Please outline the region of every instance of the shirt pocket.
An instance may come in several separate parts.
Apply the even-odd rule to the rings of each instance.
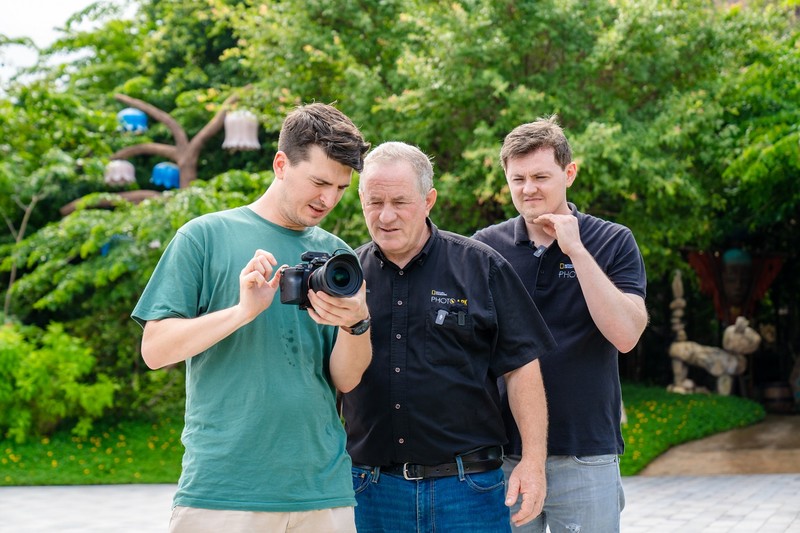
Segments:
[[[462,366],[469,365],[469,361],[474,333],[474,324],[473,319],[468,312],[467,306],[461,303],[434,305],[428,311],[426,319],[426,334],[425,347],[426,357],[433,365]]]

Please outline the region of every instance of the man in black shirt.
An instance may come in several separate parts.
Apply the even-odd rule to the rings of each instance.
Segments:
[[[513,265],[542,314],[559,346],[541,359],[541,369],[549,401],[548,456],[546,466],[548,491],[542,514],[521,531],[539,533],[547,529],[554,532],[583,531],[610,533],[619,531],[621,510],[624,504],[618,457],[625,450],[620,427],[621,403],[618,356],[633,349],[647,325],[645,265],[633,235],[629,228],[579,211],[575,205],[567,201],[567,189],[574,184],[578,171],[568,140],[554,116],[518,126],[506,136],[500,155],[513,203],[521,215],[477,232],[473,237],[494,247]],[[526,444],[515,438],[513,424],[507,424],[511,444],[507,450],[509,458],[503,469],[511,468],[518,453],[524,454]]]
[[[510,532],[508,507],[521,498],[521,508],[511,519],[516,525],[525,523],[539,514],[546,491],[544,468],[547,415],[538,357],[555,346],[548,330],[511,265],[489,246],[437,228],[428,217],[438,195],[432,184],[433,169],[427,156],[417,148],[400,142],[383,143],[367,156],[359,185],[362,206],[373,241],[357,249],[368,287],[368,304],[372,318],[373,361],[357,387],[343,397],[343,405],[357,501],[356,520],[358,531],[431,531]],[[506,435],[497,383],[498,376],[505,376],[511,408],[525,444],[525,454],[510,478],[506,497],[501,466]]]

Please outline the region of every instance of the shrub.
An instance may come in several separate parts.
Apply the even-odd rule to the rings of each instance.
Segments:
[[[80,381],[92,372],[96,361],[92,352],[82,341],[65,333],[61,324],[52,322],[45,332],[36,327],[7,324],[0,327],[0,429],[6,437],[20,443],[33,436],[50,435],[62,422],[74,421],[72,432],[83,437],[91,430],[93,421],[101,417],[105,409],[112,406],[115,386],[105,374],[95,374],[91,383]]]

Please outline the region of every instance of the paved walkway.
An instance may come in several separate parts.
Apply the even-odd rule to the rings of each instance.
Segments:
[[[765,475],[674,476],[656,477],[637,476],[622,478],[626,496],[626,507],[622,514],[622,533],[665,533],[669,532],[692,533],[721,533],[726,532],[749,533],[800,533],[800,474],[771,474]]]
[[[623,533],[666,532],[693,532],[800,533],[800,415],[768,415],[763,422],[744,428],[730,431],[674,447],[651,463],[637,476],[624,478],[627,503],[622,519]]]
[[[800,464],[792,453],[800,450],[800,416],[786,417],[771,416],[763,423],[674,448],[656,461],[641,475],[623,478],[627,503],[622,518],[622,533],[724,533],[800,533]],[[0,533],[166,533],[175,484],[56,487],[0,487]],[[769,472],[780,471],[785,473],[752,473],[753,461]],[[715,472],[700,469],[701,464],[713,462]],[[749,431],[752,438],[742,438],[742,431]]]
[[[767,475],[677,476],[654,477],[636,476],[623,478],[628,503],[622,515],[622,532],[627,533],[705,532],[778,533],[800,532],[800,474],[771,474]],[[108,486],[52,487],[0,487],[0,533],[163,533],[167,530],[174,485],[114,485]]]
[[[5,487],[0,487],[0,532],[6,533],[165,533],[169,522],[172,497],[176,489],[175,485],[95,485],[87,486]]]

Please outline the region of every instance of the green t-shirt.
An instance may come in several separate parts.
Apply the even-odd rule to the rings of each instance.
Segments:
[[[355,505],[349,458],[345,450],[346,437],[335,407],[335,392],[327,368],[338,328],[318,325],[298,305],[281,304],[278,293],[270,307],[252,321],[212,347],[186,361],[186,416],[182,439],[185,449],[182,474],[174,501],[175,505],[212,509],[284,512],[302,511]],[[298,232],[272,224],[244,207],[198,217],[181,228],[166,249],[131,316],[138,322],[173,317],[191,318],[234,306],[239,300],[239,274],[258,248],[271,252],[280,264],[297,265],[304,251],[351,250],[341,239],[315,226]]]

